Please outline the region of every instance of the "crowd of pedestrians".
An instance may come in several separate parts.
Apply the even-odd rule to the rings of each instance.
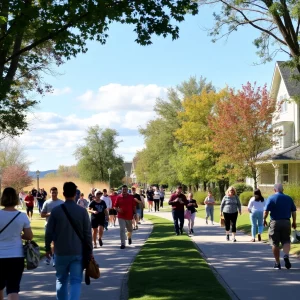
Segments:
[[[119,194],[112,189],[109,195],[106,189],[101,190],[93,188],[86,199],[73,182],[66,182],[63,187],[64,201],[58,198],[58,190],[55,186],[50,189],[50,199],[46,200],[47,191],[33,189],[26,194],[22,190],[18,196],[14,188],[7,188],[3,191],[1,199],[0,222],[0,299],[3,299],[3,291],[5,287],[9,299],[18,299],[21,278],[24,268],[24,257],[22,245],[22,239],[31,240],[33,235],[30,225],[34,207],[37,206],[41,217],[45,219],[45,231],[46,265],[52,264],[56,269],[56,285],[57,299],[80,299],[80,295],[84,257],[93,258],[93,249],[104,246],[104,239],[105,231],[118,225],[120,233],[120,249],[124,249],[133,243],[133,231],[139,229],[139,225],[143,220],[147,199],[149,212],[158,212],[163,206],[166,191],[161,187],[149,187],[146,192],[141,188],[138,193],[136,187],[132,187],[130,193],[127,186],[123,185]],[[286,269],[292,268],[289,260],[291,227],[296,229],[296,208],[292,198],[284,194],[282,184],[276,184],[274,188],[274,194],[265,200],[260,190],[255,190],[248,204],[248,210],[250,214],[252,242],[261,241],[261,235],[267,223],[267,219],[270,214],[269,237],[275,261],[274,269],[281,269],[280,256],[280,244],[283,248],[284,262]],[[172,207],[175,235],[183,234],[184,220],[188,219],[188,231],[190,235],[194,234],[194,223],[198,205],[191,192],[186,197],[180,184],[169,199],[168,204]],[[236,242],[236,225],[238,214],[242,214],[242,207],[235,188],[230,186],[222,200],[220,207],[220,214],[224,221],[226,241],[230,241],[230,232],[232,233],[232,242]],[[209,220],[214,226],[214,213],[215,201],[213,194],[209,191],[204,201],[206,214],[206,225]],[[26,206],[26,214],[15,209]]]

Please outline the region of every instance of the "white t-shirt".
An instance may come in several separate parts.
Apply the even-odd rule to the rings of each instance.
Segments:
[[[111,209],[112,207],[112,203],[111,199],[108,195],[106,196],[102,195],[104,196],[101,196],[101,200],[102,200],[106,203],[107,209]]]
[[[64,201],[59,199],[55,200],[49,199],[50,200],[46,200],[43,205],[42,210],[41,212],[44,213],[51,213],[51,211],[52,211],[54,207],[58,206],[64,203]],[[46,225],[50,217],[49,215],[47,218],[46,216]]]
[[[160,199],[160,192],[156,190],[157,191],[154,191],[153,199],[158,200]]]
[[[260,211],[260,212],[264,211],[265,202],[263,201],[264,202],[259,201],[255,201],[255,197],[252,197],[249,202],[248,205],[248,210],[252,213],[256,211]]]
[[[24,257],[22,241],[21,236],[22,231],[23,233],[23,228],[30,228],[30,221],[25,213],[21,213],[21,214],[17,216],[15,220],[0,234],[0,258]],[[0,210],[0,230],[6,226],[20,211],[8,211]]]

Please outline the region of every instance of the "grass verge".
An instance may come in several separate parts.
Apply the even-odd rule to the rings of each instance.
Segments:
[[[237,225],[237,230],[243,231],[245,233],[251,235],[251,225],[250,216],[248,212],[247,211],[243,211],[242,213],[243,214],[238,216]],[[205,218],[206,215],[205,210],[205,206],[203,205],[199,206],[197,210],[198,211],[196,216],[201,218]],[[216,204],[214,212],[214,219],[217,224],[220,220],[220,206]],[[291,247],[291,252],[289,253],[293,254],[300,255],[300,244],[292,244]],[[268,242],[269,238],[268,237],[268,231],[266,227],[262,235],[262,239],[264,242]],[[299,230],[300,227],[300,220],[298,218],[297,226]]]
[[[39,218],[41,217],[34,216],[31,222],[31,227],[34,235],[33,240],[40,246],[40,250],[41,258],[45,255],[45,243],[44,239],[45,233],[45,219]]]
[[[138,299],[143,300],[150,300],[154,299],[167,300],[181,300],[200,299],[204,300],[213,299],[231,299],[226,291],[217,280],[209,267],[196,248],[194,244],[187,235],[175,236],[174,231],[173,224],[168,220],[154,216],[147,216],[147,219],[153,222],[154,226],[153,231],[132,265],[129,272],[128,289],[129,287],[129,299],[134,300]]]

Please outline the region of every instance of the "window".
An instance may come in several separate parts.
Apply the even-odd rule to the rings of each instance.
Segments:
[[[288,104],[288,98],[287,94],[283,94],[285,95],[280,95],[282,96],[278,97],[278,101],[281,105],[281,113],[283,113],[287,112]]]
[[[283,164],[282,166],[281,179],[282,183],[285,183],[289,181],[289,165],[287,164]]]

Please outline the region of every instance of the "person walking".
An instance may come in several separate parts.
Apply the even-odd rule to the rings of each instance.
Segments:
[[[136,203],[136,213],[133,218],[132,222],[133,226],[133,230],[137,230],[138,228],[138,223],[140,223],[141,212],[142,206],[142,202],[141,197],[136,191],[136,187],[132,187],[132,192],[134,199],[134,200]]]
[[[263,231],[264,227],[263,222],[263,215],[265,202],[260,190],[256,189],[254,192],[254,195],[250,200],[248,204],[248,210],[250,214],[251,226],[252,224],[251,229],[252,237],[251,242],[255,242],[255,238],[258,230],[258,241],[261,241],[261,235]]]
[[[30,220],[32,220],[33,214],[34,205],[35,201],[31,191],[29,191],[27,196],[26,196],[24,201],[26,205],[26,210],[28,218],[30,218]]]
[[[168,204],[172,206],[172,215],[174,222],[174,226],[176,235],[178,236],[180,231],[181,234],[183,234],[184,218],[184,209],[188,202],[185,195],[182,192],[182,186],[178,185],[175,193],[171,195]],[[178,220],[180,224],[179,226],[178,224]]]
[[[143,221],[144,221],[143,219],[144,215],[145,201],[145,195],[144,190],[141,189],[139,195],[140,193],[140,197],[142,202],[141,209],[141,213],[140,220]]]
[[[111,188],[111,192],[110,196],[112,204],[112,208],[109,211],[109,219],[110,225],[111,227],[115,227],[116,225],[116,220],[117,212],[115,208],[115,206],[116,200],[118,196],[117,192],[116,192],[112,189]]]
[[[153,194],[154,206],[155,212],[158,211],[159,211],[160,199],[160,192],[156,186],[154,186],[153,189]]]
[[[160,196],[160,207],[163,208],[163,204],[165,195],[165,191],[162,185],[159,190]]]
[[[101,248],[103,245],[103,240],[102,242],[103,236],[105,223],[108,219],[108,215],[107,206],[104,200],[100,199],[103,194],[101,190],[97,190],[95,194],[96,196],[95,200],[92,201],[89,205],[88,212],[91,213],[91,224],[93,232],[93,236],[94,248],[97,248],[97,238],[98,236],[98,241]]]
[[[225,195],[222,200],[220,210],[221,210],[220,214],[221,218],[223,215],[225,220],[226,240],[229,241],[230,226],[231,226],[232,232],[232,241],[236,243],[236,223],[238,215],[238,211],[241,215],[241,204],[239,198],[236,193],[236,191],[234,187],[230,186],[227,190]]]
[[[39,213],[41,213],[42,208],[44,203],[46,200],[45,196],[42,192],[41,190],[38,190],[36,195],[38,206]]]
[[[211,224],[212,225],[214,225],[213,220],[214,222],[214,210],[215,200],[213,196],[211,191],[208,191],[208,194],[204,201],[206,213],[206,224],[208,224],[208,219],[210,216]]]
[[[107,192],[107,189],[103,189],[103,196],[102,194],[101,198],[106,204],[108,212],[109,212],[109,211],[112,207],[112,202],[110,197]],[[108,220],[105,220],[105,222],[104,226],[105,230],[108,230]]]
[[[193,200],[193,193],[190,192],[188,195],[188,201],[186,206],[189,211],[191,212],[191,216],[189,220],[188,218],[188,222],[189,234],[194,234],[194,229],[193,231],[194,226],[194,222],[196,215],[196,208],[198,208],[197,202],[194,198]]]
[[[20,284],[24,268],[24,254],[22,240],[32,240],[33,234],[30,226],[30,222],[26,214],[15,209],[15,208],[19,203],[19,198],[15,190],[11,187],[6,187],[3,192],[0,201],[0,205],[5,208],[0,210],[0,299],[4,299],[4,288],[6,288],[6,293],[8,297],[8,300],[18,300],[19,298],[18,294],[20,290]]]
[[[153,188],[151,185],[146,192],[148,204],[148,210],[150,213],[153,209],[153,194],[154,196]]]
[[[63,194],[65,198],[64,204],[57,206],[53,208],[47,224],[45,239],[46,249],[46,255],[48,259],[51,257],[51,243],[54,239],[55,247],[56,288],[57,300],[65,300],[69,299],[76,300],[80,299],[82,276],[83,278],[83,244],[81,238],[84,242],[84,246],[89,257],[92,258],[92,246],[91,225],[87,210],[76,204],[75,200],[76,194],[76,185],[72,182],[65,182],[63,188]],[[79,237],[71,224],[73,223],[80,235],[80,239]],[[68,281],[70,281],[69,294],[68,291]]]
[[[289,259],[290,245],[291,225],[295,230],[297,226],[296,221],[296,207],[291,197],[283,193],[283,185],[279,183],[274,185],[274,194],[267,199],[264,211],[264,226],[267,226],[267,218],[270,212],[269,237],[275,261],[274,269],[281,269],[280,258],[280,250],[279,246],[281,242],[281,244],[283,249],[285,266],[289,270],[292,266]],[[290,220],[292,215],[292,225]]]
[[[58,206],[64,203],[64,201],[58,198],[58,190],[56,187],[52,187],[50,190],[51,199],[45,201],[43,205],[41,213],[41,217],[46,219],[45,224],[45,229],[46,231],[48,221],[51,215],[52,210],[57,206]],[[54,245],[54,244],[53,242],[52,248],[52,252],[53,268],[55,265]],[[48,256],[46,259],[46,264],[49,265],[51,261],[51,258],[50,260]]]
[[[19,193],[20,206],[22,210],[24,205],[25,201],[24,203],[26,195],[26,194],[23,190],[23,188]]]
[[[126,238],[125,229],[127,229],[127,233],[128,243],[130,246],[132,243],[132,233],[133,229],[132,224],[132,219],[135,217],[136,213],[136,201],[134,200],[134,196],[128,193],[128,189],[127,185],[123,185],[121,194],[117,197],[116,201],[115,208],[118,214],[118,218],[120,229],[120,234],[121,244],[120,249],[125,249],[125,240]]]
[[[81,192],[79,200],[77,201],[77,205],[79,205],[84,208],[87,209],[89,205],[88,199],[87,201],[84,197],[84,194],[82,193]]]

